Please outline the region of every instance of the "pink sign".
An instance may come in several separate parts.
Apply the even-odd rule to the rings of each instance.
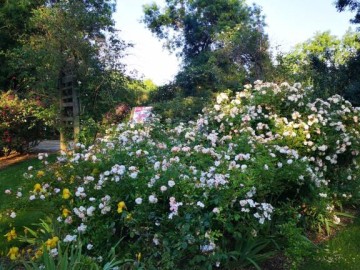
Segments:
[[[151,116],[152,107],[134,107],[132,114],[131,120],[130,121],[134,123],[143,123],[147,121],[148,121]]]

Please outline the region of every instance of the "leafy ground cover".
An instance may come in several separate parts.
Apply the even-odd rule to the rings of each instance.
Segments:
[[[179,124],[161,123],[156,119],[144,125],[122,124],[110,128],[104,136],[93,145],[88,146],[77,144],[74,152],[60,154],[55,162],[49,162],[45,155],[39,155],[42,164],[40,168],[28,167],[23,173],[25,185],[22,190],[23,196],[17,196],[16,192],[7,192],[9,203],[3,213],[3,219],[8,225],[6,254],[14,261],[31,258],[40,265],[48,258],[55,260],[67,257],[61,252],[75,248],[82,252],[84,268],[90,263],[105,266],[114,256],[122,269],[237,269],[251,266],[258,267],[262,262],[280,252],[288,257],[291,269],[297,269],[316,249],[305,233],[327,234],[340,223],[342,218],[338,212],[342,206],[359,204],[359,110],[337,95],[325,100],[312,100],[311,89],[304,89],[299,85],[277,84],[257,82],[254,86],[248,84],[242,92],[220,94],[214,103],[205,108],[197,120]],[[41,207],[47,209],[47,219],[35,230],[28,229],[23,233],[23,227],[15,226],[21,212]]]

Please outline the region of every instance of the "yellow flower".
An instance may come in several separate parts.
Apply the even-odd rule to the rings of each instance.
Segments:
[[[138,262],[139,261],[141,260],[141,252],[140,252],[136,254],[136,258]]]
[[[127,214],[126,219],[126,221],[128,221],[132,220],[132,214]]]
[[[33,259],[37,259],[41,257],[43,255],[43,251],[40,249],[38,249],[35,253],[35,255]]]
[[[101,172],[96,168],[95,167],[91,173],[94,177],[95,176],[99,174]]]
[[[53,248],[55,248],[59,240],[60,239],[56,236],[52,238],[47,240],[45,243],[48,249]]]
[[[42,187],[41,184],[37,183],[34,185],[34,190],[32,191],[37,192],[41,192],[42,191]]]
[[[62,214],[64,218],[65,217],[66,218],[71,212],[71,211],[65,208],[62,210]]]
[[[71,194],[69,190],[70,189],[65,188],[64,190],[63,188],[63,193],[62,198],[65,199],[69,199],[69,198]]]
[[[7,237],[7,241],[10,241],[16,238],[17,238],[17,236],[15,228],[14,227],[11,231],[4,235],[5,236]]]
[[[44,176],[45,174],[45,172],[41,170],[40,169],[37,173],[37,177],[40,178]]]
[[[126,206],[124,201],[122,201],[118,203],[118,207],[117,211],[118,213],[122,213],[124,207],[126,210]]]
[[[10,257],[10,260],[16,260],[19,255],[19,248],[17,247],[11,247],[7,255],[8,256]]]
[[[69,180],[71,184],[74,183],[75,178],[74,175],[72,175]]]

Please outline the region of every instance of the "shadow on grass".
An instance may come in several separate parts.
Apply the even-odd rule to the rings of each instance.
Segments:
[[[323,244],[315,256],[304,264],[301,270],[360,270],[360,219],[359,217],[355,219],[353,224],[349,225],[336,234],[333,238]]]

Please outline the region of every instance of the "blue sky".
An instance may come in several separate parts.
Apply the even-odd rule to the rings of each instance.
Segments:
[[[283,51],[288,51],[297,43],[305,41],[313,36],[316,32],[330,30],[333,35],[341,36],[351,27],[356,28],[348,22],[355,15],[349,12],[339,13],[338,14],[332,0],[246,0],[248,4],[255,3],[261,6],[266,19],[267,26],[265,30],[269,34],[270,42],[272,47],[278,47]],[[142,5],[153,2],[163,4],[164,0],[117,0],[117,10],[114,16],[116,23],[116,27],[121,30],[121,37],[126,40],[133,43],[135,47],[128,50],[128,56],[123,60],[127,65],[129,70],[137,70],[140,76],[153,80],[156,84],[161,85],[171,80],[177,72],[181,63],[174,55],[170,55],[167,51],[162,48],[162,43],[153,36],[140,21],[142,14]]]

